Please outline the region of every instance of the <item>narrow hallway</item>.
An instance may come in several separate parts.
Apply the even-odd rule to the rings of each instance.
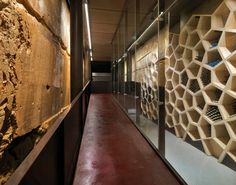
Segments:
[[[77,168],[75,174],[74,185],[93,185],[91,184],[102,185],[174,185],[179,183],[172,173],[168,169],[162,161],[156,154],[150,146],[145,140],[132,123],[120,108],[110,94],[92,94],[91,97],[81,146]]]

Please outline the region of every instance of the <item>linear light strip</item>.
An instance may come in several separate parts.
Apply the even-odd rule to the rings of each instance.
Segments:
[[[89,18],[88,3],[87,2],[84,3],[85,9],[85,14],[86,18],[87,30],[88,38],[89,50],[91,61],[93,60],[92,49],[91,33],[90,24]]]

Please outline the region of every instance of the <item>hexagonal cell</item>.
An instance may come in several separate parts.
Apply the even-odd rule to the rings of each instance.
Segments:
[[[175,51],[175,55],[177,59],[178,59],[182,58],[184,50],[184,47],[180,46],[179,45]]]
[[[187,60],[187,61],[189,64],[192,60],[192,50],[186,48],[184,49],[183,58]]]
[[[235,68],[236,68],[236,54],[235,54],[231,56],[228,60],[231,66]]]
[[[232,90],[235,95],[236,93],[236,85],[235,80],[236,82],[236,76],[232,76],[231,84],[230,89]]]
[[[176,62],[175,70],[179,72],[180,72],[184,69],[184,65],[182,60],[180,60]]]
[[[211,126],[205,118],[201,118],[200,121],[199,128],[200,128],[202,132],[201,136],[202,134],[202,138],[206,138],[211,137]]]
[[[173,90],[170,94],[171,102],[175,103],[176,99],[176,97],[174,92]]]
[[[236,99],[229,95],[225,93],[223,97],[223,99],[222,104],[225,110],[224,113],[224,115],[228,115],[228,117],[235,116],[236,114]]]
[[[200,35],[203,36],[211,29],[211,16],[201,16],[199,21],[198,28]]]
[[[184,71],[181,75],[181,85],[182,83],[185,87],[187,84],[188,80],[188,76],[186,71]]]
[[[153,100],[153,96],[150,94],[149,93],[146,99],[146,100],[149,105],[152,101]]]
[[[186,109],[188,109],[188,108],[193,106],[193,97],[190,93],[186,92],[184,96],[184,99],[187,105],[186,104]]]
[[[188,113],[191,118],[193,122],[198,123],[199,119],[200,119],[200,115],[196,110],[192,109],[193,110],[188,111]]]
[[[174,68],[176,61],[175,56],[173,54],[170,58],[170,66]]]
[[[226,128],[224,124],[220,125],[213,125],[215,136],[218,140],[220,140],[223,144],[227,145],[230,139],[230,137]]]
[[[220,156],[223,151],[223,149],[215,140],[211,139],[205,139],[207,140],[203,140],[203,144],[205,151],[207,154],[215,156],[216,158],[220,157]]]
[[[179,118],[180,120],[179,115],[179,113],[175,110],[174,109],[173,116],[174,121],[175,119],[175,124],[179,124]]]
[[[232,143],[230,145],[228,152],[229,156],[235,161],[236,161],[236,141],[232,141]]]
[[[171,81],[167,81],[166,84],[166,89],[170,91],[173,90],[173,86]]]
[[[205,68],[202,68],[201,77],[200,76],[203,85],[206,86],[211,83],[211,71]]]
[[[151,89],[152,87],[152,92],[156,92],[158,90],[158,86],[157,81],[153,80],[152,86]]]
[[[167,56],[171,56],[173,54],[173,50],[171,45],[169,45],[167,49]]]
[[[236,50],[236,46],[235,42],[236,38],[236,33],[230,32],[225,32],[222,37],[220,41],[220,46],[223,47],[227,48],[231,53],[235,51]]]
[[[151,93],[150,93],[153,99],[153,101],[157,99],[157,92],[152,90]]]
[[[200,40],[200,38],[197,32],[196,31],[192,33],[189,35],[189,38],[186,45],[190,47],[194,47]]]
[[[149,95],[151,95],[152,89],[148,84],[147,91]]]
[[[173,70],[169,68],[166,72],[165,75],[166,75],[166,79],[169,80],[171,79],[173,74]]]
[[[216,77],[220,83],[224,84],[222,85],[226,85],[226,83],[227,83],[230,76],[229,72],[224,63],[220,64],[222,65],[217,66],[217,68],[215,70]]]
[[[197,76],[199,72],[200,66],[197,64],[193,62],[189,65],[188,70],[189,73],[190,71],[190,76],[193,77],[197,77]]]
[[[178,44],[179,36],[175,34],[173,34],[172,41],[171,43],[174,50],[175,50],[179,43]]]
[[[180,116],[180,121],[181,125],[185,128],[187,128],[187,127],[189,123],[188,117],[187,117],[186,113],[182,113]]]
[[[175,90],[179,98],[182,98],[184,94],[185,90],[182,86],[179,85]]]
[[[146,105],[143,100],[142,102],[141,100],[141,107],[143,114],[146,114],[147,109],[146,111]]]
[[[234,11],[235,12],[231,12],[229,16],[225,27],[228,29],[235,29],[236,23],[236,12]],[[235,0],[231,0],[233,1]],[[234,6],[235,8],[235,5]]]
[[[173,106],[169,103],[166,105],[167,110],[169,114],[172,114],[173,110]]]
[[[180,33],[179,42],[181,45],[186,45],[186,44],[188,37],[188,32],[185,30],[187,29],[184,30]]]
[[[170,100],[170,95],[168,91],[165,91],[165,103],[167,104]]]
[[[229,9],[235,11],[236,10],[235,6],[236,8],[236,1],[234,0],[226,0],[225,2]]]
[[[230,11],[226,5],[225,3],[222,3],[217,9],[212,16],[212,24],[213,28],[224,28],[225,25],[229,15]]]
[[[188,134],[191,138],[191,139],[195,141],[195,140],[199,140],[200,138],[200,137],[197,127],[194,125],[190,124],[188,130]]]
[[[175,73],[174,73],[172,77],[172,81],[175,88],[179,83],[179,75]]]
[[[192,16],[187,24],[187,27],[190,32],[191,32],[196,29],[200,18],[200,16]]]
[[[207,47],[212,48],[216,47],[216,45],[217,47],[222,34],[222,31],[219,31],[213,30],[211,31],[205,36],[204,40],[207,41],[208,45]]]
[[[177,137],[183,137],[185,133],[185,131],[181,125],[177,125],[176,127],[175,125],[175,132]]]
[[[209,106],[208,106],[206,114],[208,118],[209,117],[212,121],[217,121],[222,120],[222,117],[220,112],[217,106],[211,105]]]
[[[174,127],[173,120],[172,121],[172,116],[168,115],[166,117],[166,122],[169,128],[170,126],[170,128]]]
[[[146,97],[148,93],[147,90],[141,90],[141,92],[142,98]]]
[[[232,120],[234,121],[228,121],[228,124],[232,134],[235,136],[236,136],[236,120]]]
[[[204,53],[205,55],[205,50],[202,43],[199,43],[195,48],[194,55],[194,59],[201,62],[203,59]]]
[[[217,49],[216,49],[206,52],[206,57],[205,55],[203,60],[205,64],[206,62],[210,67],[214,67],[219,64],[222,60],[222,58],[219,53]]]
[[[222,94],[222,91],[214,86],[210,86],[206,88],[205,91],[207,95],[212,102],[218,102]]]
[[[191,79],[189,85],[189,89],[194,93],[198,92],[200,89],[197,79]]]
[[[197,107],[198,107],[203,110],[205,106],[206,103],[204,98],[201,92],[197,94],[196,94],[195,98]]]
[[[177,100],[176,103],[176,107],[182,112],[185,110],[184,105],[182,100]]]

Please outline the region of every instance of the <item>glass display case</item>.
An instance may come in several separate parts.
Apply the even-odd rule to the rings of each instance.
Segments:
[[[113,41],[114,60],[113,64],[115,75],[113,88],[114,96],[118,102],[133,121],[135,125],[156,151],[187,184],[235,184],[236,179],[236,89],[233,82],[236,72],[235,68],[236,64],[235,56],[236,50],[236,45],[234,41],[236,37],[236,25],[235,20],[236,2],[232,0],[213,0],[201,1],[193,0],[190,4],[187,0],[171,1],[153,1],[127,0],[122,21]],[[122,42],[118,39],[122,35]],[[122,29],[123,33],[118,33]]]

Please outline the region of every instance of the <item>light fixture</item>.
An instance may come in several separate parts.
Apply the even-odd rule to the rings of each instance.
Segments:
[[[84,1],[85,14],[86,20],[87,29],[88,41],[89,49],[90,53],[89,51],[90,55],[91,61],[93,60],[92,53],[92,48],[91,33],[90,24],[89,17],[88,2],[86,1]]]

